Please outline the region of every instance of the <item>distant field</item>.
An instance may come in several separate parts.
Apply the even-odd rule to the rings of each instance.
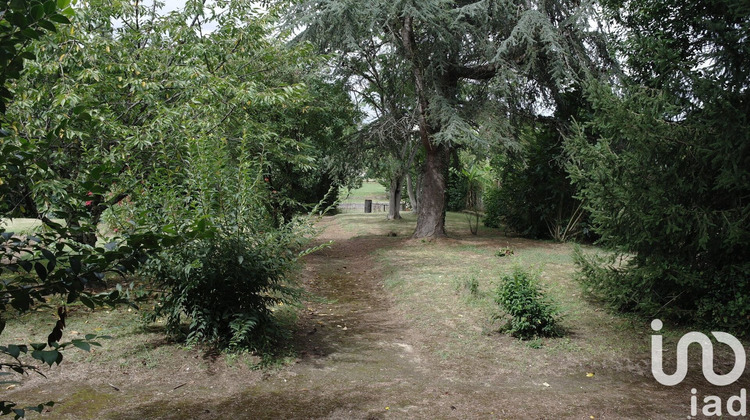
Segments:
[[[363,203],[365,199],[370,199],[377,202],[388,202],[388,194],[386,188],[377,182],[364,181],[361,188],[352,190],[345,189],[341,189],[340,193],[341,203]]]

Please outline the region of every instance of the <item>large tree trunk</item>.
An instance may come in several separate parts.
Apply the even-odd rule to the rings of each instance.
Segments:
[[[422,182],[419,203],[417,226],[413,235],[414,238],[432,238],[446,236],[445,227],[445,210],[446,175],[448,166],[449,148],[442,144],[436,145],[433,140],[434,133],[439,132],[441,127],[430,122],[429,113],[428,87],[425,81],[425,67],[416,53],[417,46],[414,35],[413,16],[406,15],[403,20],[401,31],[402,43],[405,49],[407,58],[412,62],[415,92],[418,99],[419,116],[418,121],[420,138],[426,153],[426,157],[422,175]],[[456,83],[446,83],[447,87],[455,88]]]
[[[404,175],[401,173],[394,173],[391,178],[389,193],[389,201],[388,220],[396,220],[401,219],[400,213],[401,197],[402,192],[402,187]]]
[[[422,185],[419,202],[417,226],[413,238],[441,237],[446,236],[445,225],[445,201],[446,181],[445,177],[448,165],[449,149],[443,145],[439,145],[428,148],[422,176]]]

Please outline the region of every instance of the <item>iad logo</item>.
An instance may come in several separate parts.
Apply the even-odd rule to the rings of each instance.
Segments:
[[[655,379],[660,383],[667,386],[673,386],[679,384],[686,377],[688,370],[688,346],[693,343],[699,344],[702,349],[702,368],[704,377],[712,384],[718,386],[730,385],[738,380],[744,372],[746,363],[746,354],[743,346],[740,341],[730,334],[722,332],[711,332],[718,342],[729,345],[735,355],[735,363],[733,368],[729,373],[722,375],[716,374],[713,368],[713,345],[707,335],[697,332],[691,332],[684,335],[679,341],[677,347],[677,365],[675,373],[670,375],[664,373],[662,362],[663,344],[661,335],[651,335],[652,373]],[[663,327],[663,322],[656,318],[651,324],[652,330],[659,332]]]
[[[707,335],[697,332],[691,332],[682,336],[677,345],[677,366],[674,374],[668,375],[663,372],[663,344],[661,335],[651,335],[652,374],[659,383],[668,386],[675,386],[684,380],[688,371],[688,347],[695,342],[701,346],[702,354],[702,369],[704,377],[712,384],[718,386],[726,386],[734,383],[739,380],[745,369],[746,363],[746,355],[743,345],[733,336],[723,332],[711,332],[718,342],[726,344],[733,350],[735,357],[735,363],[733,368],[729,373],[722,375],[716,374],[713,368],[713,345]],[[729,397],[726,401],[726,414],[735,417],[745,417],[747,413],[747,389],[741,388],[739,395]],[[708,395],[704,397],[701,412],[705,417],[722,416],[724,406],[719,396]],[[690,404],[690,416],[697,416],[699,412],[698,392],[694,387],[691,391]],[[659,332],[664,324],[656,318],[651,324],[652,330]]]

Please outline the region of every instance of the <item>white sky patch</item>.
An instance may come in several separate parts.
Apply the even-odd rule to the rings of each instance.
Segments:
[[[158,8],[157,13],[162,16],[168,15],[169,13],[182,10],[185,6],[185,0],[156,0],[162,6]],[[216,22],[202,22],[201,28],[202,34],[207,34],[215,31],[218,26]],[[216,6],[214,1],[208,0],[205,4],[206,9],[213,9],[218,15],[227,9]],[[153,6],[154,2],[153,0],[143,0],[138,2],[140,5],[149,9]],[[251,2],[255,8],[262,13],[266,12],[266,8],[262,6],[259,2]],[[124,25],[119,19],[113,19],[113,21],[115,28],[120,28]]]

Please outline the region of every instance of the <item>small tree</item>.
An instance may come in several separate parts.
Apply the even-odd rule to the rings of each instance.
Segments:
[[[554,303],[546,297],[539,285],[538,277],[519,268],[515,268],[513,274],[504,276],[496,294],[496,303],[511,317],[505,328],[510,334],[523,340],[539,337],[557,337],[563,334],[558,322],[559,312]]]

